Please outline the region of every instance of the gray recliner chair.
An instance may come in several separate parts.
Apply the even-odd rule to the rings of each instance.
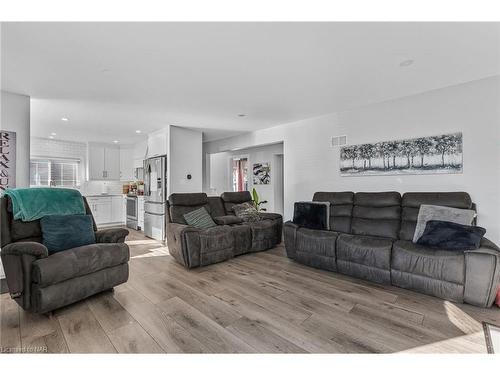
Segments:
[[[63,251],[50,255],[46,247],[42,243],[42,234],[39,220],[28,222],[13,219],[9,198],[1,197],[0,203],[1,256],[10,295],[24,310],[39,313],[45,313],[83,299],[99,292],[107,290],[127,281],[129,273],[128,263],[129,257],[129,250],[128,245],[124,243],[128,230],[121,228],[98,230],[93,218],[92,219],[97,243]],[[83,197],[87,214],[93,216],[85,198]]]

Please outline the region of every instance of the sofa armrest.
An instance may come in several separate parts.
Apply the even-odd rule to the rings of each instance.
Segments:
[[[129,233],[128,229],[122,228],[111,228],[99,230],[95,232],[96,242],[99,243],[123,243],[126,237]]]
[[[167,243],[170,255],[172,255],[179,263],[188,268],[196,267],[199,266],[200,250],[200,238],[199,234],[201,230],[197,228],[187,225],[175,223],[167,223]]]
[[[465,256],[466,269],[464,297],[464,301],[471,304],[482,307],[488,307],[493,304],[497,292],[500,287],[500,248],[488,239],[483,238],[480,247],[474,250],[466,251]]]
[[[259,211],[259,216],[260,216],[262,220],[281,220],[282,222],[282,215],[276,213],[260,212]]]
[[[239,224],[245,222],[241,218],[234,215],[224,215],[226,216],[222,216],[214,217],[213,219],[217,225],[224,225]]]
[[[21,306],[28,311],[31,304],[31,278],[32,264],[35,260],[48,257],[48,250],[43,244],[36,242],[18,242],[11,243],[3,247],[1,251],[1,257],[10,294],[13,299]]]
[[[296,256],[296,231],[298,230],[299,226],[295,224],[291,221],[287,221],[284,225],[283,229],[284,231],[284,242],[287,255],[289,258],[294,259]]]

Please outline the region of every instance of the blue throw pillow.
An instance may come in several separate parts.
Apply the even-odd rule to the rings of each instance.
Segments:
[[[40,222],[42,233],[43,243],[48,249],[49,255],[61,251],[77,247],[96,243],[92,219],[91,215],[50,215],[42,218]]]
[[[480,243],[486,231],[485,229],[481,227],[465,225],[444,221],[431,220],[427,222],[424,232],[417,242],[417,244],[448,250],[460,251],[477,249],[480,247]]]

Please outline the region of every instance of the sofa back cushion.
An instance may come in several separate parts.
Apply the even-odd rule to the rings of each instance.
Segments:
[[[221,217],[226,215],[223,202],[221,198],[218,196],[208,196],[208,201],[210,208],[211,215],[213,218],[217,217]]]
[[[249,191],[244,191],[240,192],[224,192],[221,196],[223,203],[226,215],[235,215],[233,208],[234,205],[252,201],[251,195]]]
[[[329,219],[330,230],[340,232],[347,233],[351,233],[351,226],[352,214],[354,199],[354,192],[316,192],[313,197],[313,201],[320,202],[330,202],[330,221]]]
[[[13,219],[12,208],[10,198],[6,197],[0,197],[0,212],[1,210],[0,229],[1,246],[4,246],[11,242],[26,241],[42,242],[42,232],[40,224],[40,219],[27,222]],[[92,218],[92,213],[85,197],[83,197],[86,213],[86,214],[91,216],[93,229],[96,232],[97,227],[93,217]]]
[[[183,216],[188,213],[196,210],[202,207],[206,209],[209,214],[211,213],[211,207],[210,207],[207,195],[204,193],[174,193],[169,196],[168,203],[168,207],[170,219],[173,223],[183,224],[185,225],[187,224]]]
[[[474,209],[472,201],[468,193],[462,192],[409,192],[402,195],[402,204],[401,227],[399,234],[399,239],[412,241],[413,239],[418,217],[419,208],[421,204],[430,205],[444,206],[462,209]]]
[[[354,194],[354,206],[353,208],[351,234],[384,237],[394,239],[398,238],[400,227],[401,203],[401,196],[399,192],[384,192],[368,193],[363,192]]]

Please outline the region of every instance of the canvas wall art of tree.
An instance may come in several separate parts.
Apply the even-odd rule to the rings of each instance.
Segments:
[[[463,168],[462,139],[462,133],[456,133],[393,141],[344,146],[340,150],[340,172],[342,176],[393,174],[430,174],[461,173]]]
[[[271,170],[270,163],[268,162],[264,162],[262,163],[257,163],[253,164],[253,184],[258,185],[266,185],[270,184],[271,180],[271,174],[270,176]]]

